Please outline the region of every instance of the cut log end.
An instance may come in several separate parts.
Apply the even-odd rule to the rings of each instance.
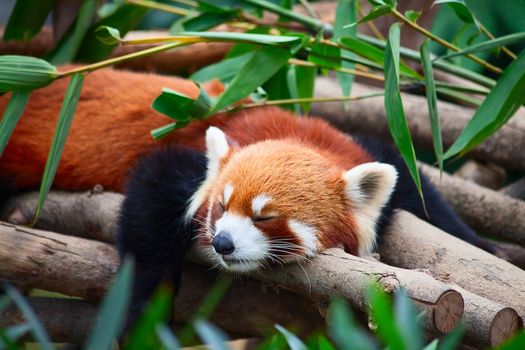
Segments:
[[[494,347],[504,342],[514,335],[520,330],[523,329],[523,321],[515,309],[508,307],[499,311],[495,316],[492,322],[490,332],[490,337],[491,345]]]
[[[463,298],[459,292],[452,290],[448,290],[441,295],[437,301],[434,311],[433,318],[435,329],[444,335],[449,332],[458,325],[463,315],[464,309],[464,302]]]

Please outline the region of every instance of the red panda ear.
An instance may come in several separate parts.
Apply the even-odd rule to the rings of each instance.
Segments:
[[[382,209],[389,199],[395,187],[397,179],[397,171],[392,165],[375,162],[359,165],[343,173],[342,177],[345,183],[345,192],[346,196],[352,205],[352,210],[357,221],[357,234],[359,243],[359,255],[362,256],[369,254],[375,244],[376,234],[376,224]]]
[[[216,127],[211,126],[213,127],[209,127],[206,133],[206,141],[208,164],[208,173],[207,177],[213,176],[217,174],[221,163],[221,160],[228,155],[230,149],[227,137],[226,136],[223,131]]]
[[[342,174],[346,185],[345,188],[347,197],[356,207],[369,207],[379,211],[388,200],[395,186],[397,178],[397,171],[392,165],[376,162],[360,164]]]

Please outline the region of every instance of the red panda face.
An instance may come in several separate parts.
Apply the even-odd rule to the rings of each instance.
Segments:
[[[355,167],[363,174],[354,177],[320,152],[311,147],[294,141],[270,140],[253,144],[234,152],[229,148],[225,137],[219,129],[210,128],[207,134],[208,156],[209,160],[207,179],[205,183],[194,197],[189,213],[193,215],[192,208],[206,207],[204,235],[205,239],[204,251],[215,264],[229,270],[241,272],[253,270],[270,262],[283,263],[306,260],[325,248],[340,245],[347,247],[350,253],[357,254],[361,248],[360,243],[371,244],[358,235],[367,224],[367,211],[360,207],[359,200],[368,201],[373,197],[362,193],[363,187],[375,192],[382,186],[377,185],[378,177],[371,177],[366,168]],[[375,225],[380,207],[372,221],[372,234],[375,241]],[[361,183],[362,178],[367,178],[373,183]],[[389,184],[390,188],[386,197],[387,200],[393,184]]]

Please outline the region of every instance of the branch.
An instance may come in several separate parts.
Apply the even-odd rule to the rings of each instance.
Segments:
[[[520,316],[525,316],[525,271],[506,262],[442,231],[404,211],[397,211],[394,215],[379,247],[382,261],[386,263],[408,269],[414,269],[423,268],[438,279],[446,281],[453,281],[470,292],[461,291],[465,301],[465,320],[472,323],[472,327],[467,327],[466,336],[473,342],[480,339],[486,344],[494,346],[501,341],[501,329],[508,336],[523,326],[523,322]],[[478,295],[498,302],[488,304],[483,300],[478,299]],[[503,305],[512,305],[516,310],[506,310]],[[501,323],[506,325],[502,327]]]
[[[345,111],[343,103],[322,103],[314,104],[312,108],[312,114],[320,116],[329,121],[339,128],[350,133],[360,133],[378,136],[386,140],[390,139],[386,116],[382,98],[353,101],[350,109]],[[488,140],[468,154],[473,158],[493,162],[507,168],[525,170],[525,144],[525,123],[520,119],[512,119]],[[403,103],[412,137],[415,144],[424,148],[432,149],[432,138],[425,98],[419,96],[403,94]],[[444,147],[448,147],[454,142],[473,115],[474,110],[444,102],[438,102]],[[329,97],[340,96],[340,85],[334,80],[323,76],[316,79],[315,97]],[[353,85],[352,94],[361,95],[380,92],[381,90],[357,83]]]

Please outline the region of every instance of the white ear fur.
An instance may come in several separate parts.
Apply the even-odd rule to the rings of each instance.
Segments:
[[[352,204],[353,213],[357,220],[358,227],[359,249],[359,255],[369,255],[375,243],[376,235],[376,225],[381,210],[389,199],[395,187],[397,179],[397,171],[392,165],[376,162],[372,162],[359,165],[343,173],[342,177],[346,185],[345,190],[347,198]]]
[[[206,137],[207,157],[210,162],[219,162],[221,158],[225,156],[229,152],[229,147],[228,142],[226,136],[222,130],[216,127],[211,126],[207,129],[206,133]]]
[[[221,159],[227,155],[229,151],[229,147],[226,135],[223,131],[216,127],[211,126],[207,129],[205,138],[207,150],[207,155],[208,161],[206,179],[197,191],[195,192],[190,200],[186,214],[186,220],[191,220],[200,206],[203,204],[215,179],[219,172],[220,164]]]

